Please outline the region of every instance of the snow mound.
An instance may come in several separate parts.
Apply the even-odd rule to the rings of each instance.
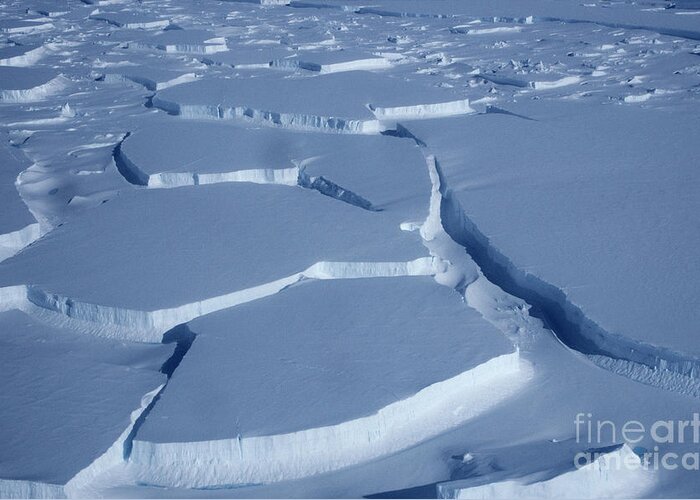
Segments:
[[[538,479],[536,475],[523,477],[519,479],[485,484],[471,487],[459,482],[438,485],[438,498],[467,499],[518,498],[618,498],[644,497],[656,483],[656,478],[652,471],[646,469],[638,456],[626,444],[619,447],[614,451],[599,452],[595,459],[578,468],[546,480]]]

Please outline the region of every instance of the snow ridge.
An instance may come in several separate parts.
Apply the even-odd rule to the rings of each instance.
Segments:
[[[137,310],[94,304],[51,293],[33,285],[22,285],[0,288],[1,310],[19,309],[35,315],[39,314],[53,322],[71,320],[77,330],[105,337],[131,341],[157,343],[161,341],[163,334],[177,325],[190,321],[198,317],[275,294],[289,286],[306,279],[342,279],[411,276],[430,276],[442,270],[441,264],[431,257],[424,257],[406,262],[317,262],[303,271],[260,285],[174,307],[150,311]]]
[[[300,130],[336,133],[369,134],[378,134],[385,130],[383,126],[378,120],[361,120],[303,114],[283,113],[259,110],[244,106],[227,107],[223,106],[193,105],[181,104],[163,99],[156,94],[152,101],[152,105],[173,115],[177,115],[184,119],[197,120],[242,120],[251,121],[257,124]]]
[[[517,391],[527,379],[523,374],[518,351],[499,356],[447,380],[430,385],[412,396],[387,405],[374,414],[334,425],[303,430],[287,434],[181,443],[158,443],[135,440],[130,458],[130,467],[141,481],[147,484],[204,489],[288,480],[326,472],[359,463],[406,448],[475,417]]]
[[[0,234],[0,262],[10,257],[18,252],[31,243],[38,239],[41,235],[41,231],[39,223],[34,223],[28,225],[21,229],[10,233]]]
[[[303,167],[297,166],[279,169],[272,168],[239,170],[227,172],[208,173],[186,172],[161,172],[153,174],[146,173],[123,152],[122,144],[131,134],[127,133],[114,149],[113,158],[117,169],[129,183],[139,186],[144,186],[150,189],[165,189],[190,186],[225,183],[247,182],[257,184],[269,184],[291,186],[296,186],[317,191],[324,195],[363,209],[372,211],[376,210],[370,201],[322,176],[309,176]]]

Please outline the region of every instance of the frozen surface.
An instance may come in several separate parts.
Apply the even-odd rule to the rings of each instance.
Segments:
[[[493,495],[694,497],[700,489],[700,477],[695,470],[574,471],[573,454],[591,448],[634,459],[658,444],[647,434],[630,455],[619,434],[575,443],[574,417],[580,413],[616,423],[691,420],[700,396],[700,354],[697,335],[698,100],[700,79],[698,8],[696,1],[576,2],[572,0],[375,0],[247,1],[11,0],[0,3],[0,321],[6,383],[0,387],[3,446],[0,456],[0,497],[416,497]],[[697,452],[697,443],[688,440],[661,445],[661,453]]]
[[[4,384],[0,397],[0,426],[3,446],[0,452],[0,480],[28,480],[63,485],[108,450],[129,425],[131,412],[139,408],[142,397],[166,382],[159,369],[172,352],[172,346],[131,345],[85,337],[67,330],[47,326],[16,310],[0,312],[0,371]]]
[[[20,152],[9,145],[7,136],[3,136],[2,144],[0,144],[0,197],[3,201],[3,216],[0,220],[0,234],[10,233],[19,230],[28,225],[36,222],[21,199],[15,187],[15,181],[20,172],[29,166],[27,160],[22,156]]]
[[[236,183],[179,190],[150,190],[127,193],[58,228],[14,258],[7,261],[0,270],[0,282],[3,286],[21,284],[29,277],[33,285],[50,292],[92,303],[141,310],[150,310],[176,306],[262,284],[295,274],[320,261],[411,261],[426,254],[416,235],[404,232],[384,213],[367,211],[313,192],[273,185],[262,188],[251,184]],[[262,253],[251,241],[264,245],[267,251]],[[303,220],[303,232],[295,226]],[[75,279],[78,268],[82,278]],[[214,231],[218,239],[210,239]]]
[[[463,498],[476,499],[513,497],[536,498],[625,498],[647,494],[654,483],[653,472],[644,469],[640,459],[627,444],[612,450],[601,449],[595,451],[594,459],[583,458],[577,468],[569,466],[568,470],[549,478],[544,471],[524,476],[518,480],[498,481],[490,483],[477,480],[478,485],[470,485],[468,481],[448,483],[439,486],[438,493],[441,498]],[[627,461],[630,465],[624,466]]]
[[[335,424],[371,414],[392,402],[409,397],[428,385],[448,379],[513,349],[503,336],[477,314],[463,307],[457,294],[437,285],[428,277],[315,282],[298,285],[273,297],[200,318],[188,326],[198,336],[186,358],[171,381],[156,411],[150,414],[139,435],[139,440],[161,442],[197,441],[279,434]],[[397,304],[389,310],[382,303],[390,295]],[[204,407],[212,409],[204,414],[195,410]],[[207,392],[197,392],[195,387],[208,387]]]
[[[208,79],[166,90],[157,94],[153,101],[155,105],[167,111],[188,118],[231,119],[254,119],[294,128],[317,128],[371,133],[380,131],[379,125],[371,126],[363,122],[371,121],[374,117],[366,105],[377,104],[384,106],[406,106],[451,101],[455,98],[450,92],[400,80],[382,74],[353,71],[313,77],[282,79],[274,75],[264,75],[256,78],[217,80]],[[293,100],[288,99],[290,95],[296,96]]]
[[[406,221],[422,221],[427,214],[427,206],[430,184],[421,152],[412,140],[377,136],[339,135],[321,135],[292,132],[280,129],[250,129],[207,122],[195,124],[183,121],[171,121],[167,123],[153,123],[133,132],[121,145],[118,156],[126,172],[134,182],[146,184],[150,187],[162,187],[211,183],[250,179],[259,182],[288,182],[296,185],[298,176],[322,177],[370,201],[373,207],[382,210],[382,215],[395,218],[397,225]],[[186,148],[177,147],[186,144]]]
[[[512,104],[508,110],[533,118],[529,120],[501,114],[489,114],[471,119],[447,119],[438,123],[414,123],[409,128],[435,151],[453,196],[482,235],[512,266],[557,288],[590,319],[608,332],[696,356],[700,355],[700,344],[696,325],[700,319],[700,301],[695,284],[700,276],[700,267],[695,250],[700,240],[700,228],[695,214],[700,213],[700,173],[696,167],[700,148],[693,138],[700,126],[697,112],[679,114],[676,110],[614,105],[591,107],[576,103],[525,103]]]

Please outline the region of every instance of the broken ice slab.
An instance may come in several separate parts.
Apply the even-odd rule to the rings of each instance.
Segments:
[[[319,134],[300,133],[282,129],[253,129],[213,122],[193,123],[169,119],[151,121],[130,135],[116,152],[116,163],[132,182],[156,188],[199,185],[226,182],[247,182],[295,185],[304,180],[322,177],[328,181],[370,201],[374,208],[388,211],[397,218],[397,224],[407,221],[422,222],[426,217],[431,187],[424,158],[414,140],[380,136]]]
[[[69,317],[85,320],[100,328],[116,324],[131,329],[130,339],[157,341],[168,328],[198,316],[270,294],[304,277],[330,278],[435,273],[418,234],[401,231],[395,218],[383,212],[368,211],[313,191],[287,186],[230,183],[198,187],[193,189],[139,190],[122,195],[59,227],[18,255],[5,261],[0,268],[0,286],[29,285],[26,300]]]
[[[570,443],[553,444],[548,447],[538,446],[539,454],[529,454],[530,461],[514,464],[512,459],[506,468],[498,457],[490,464],[484,464],[482,457],[469,457],[465,467],[474,462],[475,471],[472,478],[442,483],[437,486],[438,498],[464,499],[483,498],[619,498],[642,497],[649,494],[658,481],[655,472],[644,465],[641,458],[626,444],[597,449],[593,448],[585,449],[582,443],[578,443],[578,449]],[[559,463],[552,464],[558,454],[561,459]],[[522,456],[515,447],[515,456]]]
[[[162,345],[133,345],[81,335],[65,329],[48,326],[17,310],[0,312],[0,375],[5,383],[0,396],[0,432],[2,443],[0,450],[0,495],[4,497],[38,496],[60,497],[81,487],[85,481],[123,460],[124,444],[133,423],[158,389],[165,383],[165,376],[158,370],[172,353],[174,347]]]
[[[201,60],[208,64],[232,66],[237,69],[260,69],[272,67],[274,61],[283,61],[295,55],[295,52],[290,48],[284,45],[278,44],[269,45],[249,44],[243,44],[239,43],[229,50],[204,56]]]
[[[56,93],[64,89],[68,83],[67,79],[53,70],[48,68],[42,68],[10,67],[0,66],[0,104],[9,103],[23,103],[39,101]]]
[[[196,73],[192,72],[187,72],[182,70],[178,71],[161,67],[155,67],[151,65],[128,65],[130,66],[110,68],[105,71],[104,76],[104,82],[111,83],[128,81],[144,86],[147,90],[154,91],[161,90],[185,83],[193,82],[196,78]]]
[[[46,16],[50,18],[59,17],[68,13],[71,9],[68,0],[30,0],[24,4],[26,7],[27,14]]]
[[[0,19],[0,33],[4,33],[10,35],[21,35],[39,33],[45,32],[53,30],[55,26],[50,22],[43,20],[2,19]]]
[[[26,45],[11,45],[0,48],[0,66],[9,66],[24,67],[31,66],[40,60],[46,54],[47,50],[43,45],[28,44]]]
[[[206,487],[276,481],[307,476],[366,461],[410,446],[476,416],[496,404],[524,383],[513,346],[475,311],[465,307],[457,292],[436,284],[430,276],[303,283],[287,289],[272,297],[202,318],[188,325],[197,337],[156,406],[135,438],[130,468],[142,483],[171,486]],[[385,307],[386,297],[392,298],[392,308]]]
[[[30,165],[29,161],[24,157],[21,151],[9,146],[7,137],[2,133],[0,147],[0,197],[0,236],[0,261],[9,257],[39,237],[39,225],[27,208],[20,197],[15,184],[18,174]]]
[[[227,64],[237,69],[259,69],[268,68],[285,70],[303,70],[325,74],[355,71],[377,71],[391,68],[401,57],[379,56],[364,52],[349,50],[300,50],[283,45],[240,45],[227,52],[223,52],[204,59],[205,62],[216,64]]]
[[[207,55],[229,50],[228,49],[225,38],[216,36],[213,32],[205,30],[191,29],[168,29],[151,35],[134,42],[129,43],[129,48],[148,48],[176,54],[182,53]]]
[[[325,74],[355,71],[374,71],[383,70],[393,67],[392,58],[373,55],[369,53],[352,50],[318,50],[304,51],[296,51],[295,57],[272,61],[271,67],[295,69],[300,69]]]
[[[241,120],[281,127],[318,131],[377,134],[393,124],[384,125],[374,115],[367,106],[373,102],[388,107],[411,107],[418,116],[422,106],[463,100],[455,89],[440,89],[422,83],[395,78],[382,74],[359,71],[351,71],[337,74],[290,78],[281,78],[274,74],[267,74],[254,78],[206,79],[160,92],[153,99],[154,105],[170,113],[190,119],[208,119]]]
[[[124,10],[113,12],[100,12],[90,15],[90,19],[104,21],[119,28],[130,29],[161,29],[167,27],[170,23],[170,19],[145,14],[140,12],[129,10]]]

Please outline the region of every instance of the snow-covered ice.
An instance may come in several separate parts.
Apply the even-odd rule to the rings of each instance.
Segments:
[[[580,468],[569,467],[564,471],[551,478],[549,471],[541,471],[523,476],[517,480],[485,482],[489,479],[474,482],[482,484],[470,485],[468,481],[457,481],[440,485],[438,490],[440,498],[464,498],[475,499],[498,498],[626,498],[634,496],[641,496],[648,492],[654,483],[654,473],[643,468],[640,457],[626,444],[614,449],[601,449],[591,452],[591,459],[580,458]],[[630,464],[627,469],[621,465],[626,462]]]
[[[473,118],[447,119],[438,123],[413,123],[408,128],[434,149],[453,200],[469,217],[462,230],[463,242],[477,252],[496,280],[502,280],[513,290],[528,288],[528,300],[550,310],[544,312],[566,342],[585,352],[607,351],[615,357],[630,358],[630,350],[645,356],[643,342],[683,353],[691,360],[700,355],[696,325],[700,320],[700,305],[694,278],[700,271],[695,250],[698,240],[694,213],[700,213],[699,178],[696,167],[700,149],[692,138],[700,127],[697,113],[680,114],[672,109],[645,109],[610,104],[593,110],[580,103],[524,103],[511,104],[508,110],[530,119],[495,112]],[[495,202],[500,210],[489,208]]]
[[[149,483],[200,487],[287,479],[333,469],[380,456],[474,417],[500,401],[524,382],[512,345],[477,313],[464,308],[456,294],[426,276],[305,283],[290,288],[273,297],[200,318],[188,325],[197,338],[153,413],[148,418],[134,444],[132,463],[142,481]],[[388,295],[396,302],[389,312],[382,303]],[[465,407],[461,398],[469,398],[472,402]],[[204,414],[197,408],[211,408]]]
[[[255,78],[234,78],[226,80],[206,79],[157,93],[153,100],[154,105],[170,113],[189,119],[215,119],[247,121],[296,129],[370,134],[393,128],[391,124],[386,125],[374,117],[369,105],[380,105],[384,107],[429,105],[453,101],[450,92],[410,83],[377,73],[352,71],[319,76],[283,79],[276,75],[266,75]],[[268,91],[264,94],[258,92],[262,84]],[[295,96],[293,100],[288,99],[289,94]],[[470,107],[463,112],[472,112]]]
[[[448,0],[81,0],[7,0],[0,10],[0,497],[555,497],[695,497],[700,489],[700,439],[692,435],[700,391],[699,293],[700,183],[699,169],[700,21],[698,1]],[[672,441],[648,431],[660,422],[680,425]],[[638,440],[620,432],[630,421],[647,429]],[[583,468],[575,459],[582,452],[596,454]]]
[[[273,185],[260,187],[250,183],[226,183],[181,190],[149,190],[126,193],[57,228],[0,268],[0,286],[21,285],[30,274],[29,300],[79,319],[123,326],[134,330],[134,335],[152,339],[144,329],[153,328],[162,335],[167,329],[202,314],[201,309],[229,307],[241,300],[235,295],[255,288],[285,279],[293,281],[308,269],[314,278],[314,265],[326,262],[370,263],[356,272],[372,274],[372,262],[395,262],[399,268],[416,259],[428,261],[419,237],[401,230],[391,210],[379,212],[367,210],[312,191]],[[250,241],[264,242],[267,252],[260,252]],[[219,235],[216,241],[209,241],[212,229]],[[76,279],[75,271],[80,271],[81,279]]]
[[[40,69],[6,66],[0,66],[0,80],[2,83],[0,89],[0,104],[9,103],[22,103],[39,101],[50,96],[65,87],[66,79],[61,75],[57,74],[50,69]]]
[[[3,166],[0,170],[0,196],[3,200],[3,217],[0,221],[0,260],[4,260],[23,248],[38,237],[40,233],[39,225],[27,208],[20,197],[15,187],[15,182],[19,173],[30,165],[19,151],[12,148],[8,143],[9,139],[5,136],[5,141],[0,147],[0,162]]]
[[[13,430],[3,433],[3,444],[0,457],[0,493],[3,497],[14,494],[5,481],[32,481],[64,486],[83,470],[88,473],[94,462],[104,455],[129,427],[132,412],[140,408],[142,398],[165,384],[165,375],[159,373],[160,367],[172,353],[172,346],[132,345],[86,337],[80,334],[40,323],[16,309],[0,313],[0,323],[2,330],[0,371],[5,385],[0,396],[0,420],[2,428]],[[101,467],[118,465],[124,449],[117,449],[110,462],[101,460]]]

